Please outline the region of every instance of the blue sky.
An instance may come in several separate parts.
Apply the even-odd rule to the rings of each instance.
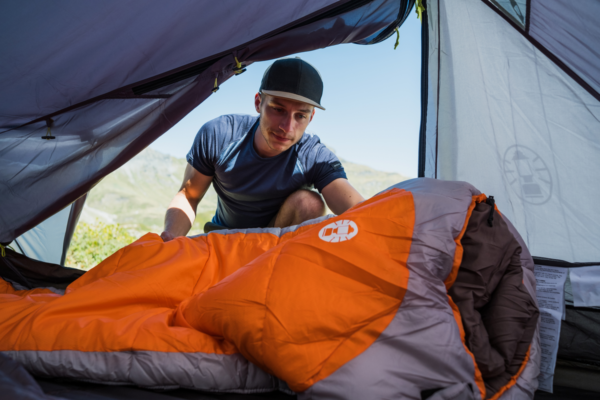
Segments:
[[[350,44],[341,45],[296,55],[314,65],[319,71],[324,81],[324,95],[321,103],[327,110],[318,110],[307,131],[318,135],[324,143],[333,148],[339,157],[384,171],[397,172],[409,177],[417,177],[418,145],[418,134],[420,122],[420,40],[421,24],[413,11],[400,29],[400,45],[393,51],[396,35],[377,45],[365,46]],[[212,95],[165,134],[150,146],[154,149],[182,158],[186,155],[198,130],[205,122],[224,114],[238,113],[256,115],[253,102],[263,74],[271,61],[252,64],[244,74],[233,77],[223,84],[218,92]]]

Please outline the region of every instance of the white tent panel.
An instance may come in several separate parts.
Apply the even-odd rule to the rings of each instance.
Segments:
[[[473,184],[485,193],[495,197],[500,210],[513,222],[526,241],[533,255],[575,262],[600,261],[600,216],[596,202],[600,195],[600,103],[558,66],[531,44],[529,40],[482,1],[464,0],[433,0],[428,2],[430,41],[437,47],[437,41],[431,40],[439,25],[441,46],[429,53],[429,79],[438,74],[435,59],[439,57],[439,95],[428,99],[430,104],[437,104],[439,111],[428,107],[427,142],[433,147],[426,155],[437,154],[437,158],[427,160],[425,175],[447,180],[464,180]]]

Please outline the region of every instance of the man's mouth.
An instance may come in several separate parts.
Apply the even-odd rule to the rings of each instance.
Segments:
[[[286,142],[291,140],[292,139],[280,136],[273,132],[271,132],[272,136],[278,141],[282,142]]]

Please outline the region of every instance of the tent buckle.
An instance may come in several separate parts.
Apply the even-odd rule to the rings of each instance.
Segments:
[[[47,128],[46,135],[41,137],[42,139],[47,140],[55,139],[56,137],[52,135],[51,130],[51,126],[52,126],[54,121],[50,118],[49,117],[46,121]]]
[[[234,57],[236,64],[236,66],[232,69],[235,75],[239,75],[245,72],[246,70],[246,66],[242,64],[238,61],[237,57]]]

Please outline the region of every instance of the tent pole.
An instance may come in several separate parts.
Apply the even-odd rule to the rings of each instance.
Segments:
[[[423,9],[421,21],[422,22],[421,43],[421,119],[419,136],[418,177],[425,177],[426,148],[426,130],[427,112],[428,90],[428,49],[429,45],[427,8]]]

